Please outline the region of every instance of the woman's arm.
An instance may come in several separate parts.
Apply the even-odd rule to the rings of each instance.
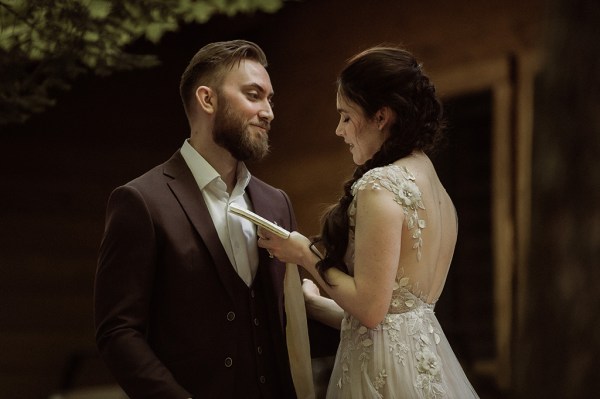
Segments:
[[[327,297],[321,296],[318,286],[310,279],[304,279],[302,285],[307,313],[309,317],[333,328],[339,330],[344,316],[344,311],[335,301]]]
[[[294,231],[288,239],[281,239],[263,230],[258,231],[263,238],[259,240],[259,246],[267,249],[282,261],[296,263],[305,268],[315,280],[339,306],[359,320],[364,325],[372,329],[382,321],[389,307],[400,255],[400,247],[404,215],[402,209],[393,199],[393,194],[386,190],[369,189],[359,190],[357,201],[355,240],[354,276],[350,276],[336,268],[328,269],[326,273],[327,283],[322,279],[315,266],[319,259],[309,248],[310,240]]]

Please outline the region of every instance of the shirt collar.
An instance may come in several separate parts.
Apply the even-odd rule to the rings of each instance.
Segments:
[[[203,190],[212,182],[216,180],[222,181],[221,177],[215,169],[193,148],[189,142],[189,139],[186,139],[181,149],[181,154],[192,173],[192,174],[200,189]],[[236,174],[237,178],[236,185],[232,193],[232,197],[242,194],[249,183],[251,175],[245,164],[242,162],[238,162]]]

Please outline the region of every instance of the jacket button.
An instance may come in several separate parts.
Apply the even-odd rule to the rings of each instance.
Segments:
[[[258,346],[257,348],[257,352],[258,354],[262,354],[263,351],[261,346]]]
[[[258,326],[259,325],[259,321],[258,318],[254,318],[254,322],[255,326]]]
[[[230,367],[232,366],[232,359],[230,357],[226,357],[224,362],[225,366],[229,368]]]
[[[233,321],[235,318],[235,313],[232,311],[231,311],[227,313],[227,317],[226,315],[228,321]]]
[[[260,376],[260,377],[259,379],[262,384],[263,384],[267,381],[266,380],[265,376]]]

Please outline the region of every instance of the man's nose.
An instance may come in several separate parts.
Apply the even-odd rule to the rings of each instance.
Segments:
[[[270,104],[267,103],[263,109],[259,112],[259,117],[266,120],[270,122],[274,119],[274,113],[272,108]]]

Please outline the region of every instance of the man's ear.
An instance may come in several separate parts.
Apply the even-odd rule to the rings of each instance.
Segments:
[[[198,105],[201,110],[209,114],[213,114],[216,109],[216,97],[214,91],[210,87],[204,86],[199,86],[195,92],[195,98]]]

